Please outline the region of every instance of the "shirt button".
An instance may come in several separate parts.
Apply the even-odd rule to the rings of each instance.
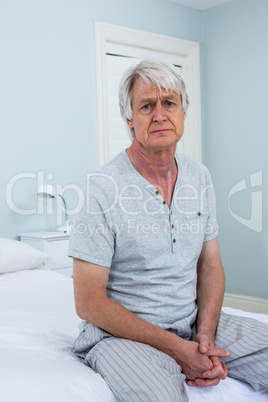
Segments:
[[[176,241],[176,239],[173,239],[173,243],[177,242]]]
[[[164,206],[166,203],[164,200],[163,202]]]
[[[159,195],[159,191],[156,191],[155,194],[158,195]]]
[[[171,229],[174,229],[174,225],[170,226],[173,228]]]
[[[200,216],[201,216],[201,212],[198,212],[197,215]]]

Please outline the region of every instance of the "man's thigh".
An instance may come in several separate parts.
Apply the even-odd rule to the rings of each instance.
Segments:
[[[227,314],[222,312],[219,320],[215,342],[217,346],[231,351],[232,355],[224,360],[228,369],[228,375],[242,382],[251,389],[258,391],[265,389],[268,390],[268,325],[259,321],[249,318],[241,317]]]
[[[85,362],[97,372],[101,374],[113,392],[118,401],[137,402],[186,402],[188,399],[184,385],[185,376],[181,372],[180,366],[169,356],[153,348],[148,345],[124,339],[114,337],[110,337],[97,343],[85,357]]]

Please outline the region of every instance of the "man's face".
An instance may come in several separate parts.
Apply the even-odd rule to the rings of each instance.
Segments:
[[[133,87],[132,105],[133,119],[127,121],[128,126],[134,129],[134,134],[136,139],[141,143],[144,148],[159,151],[176,147],[176,143],[181,139],[184,129],[185,112],[182,111],[181,97],[174,92],[163,90],[160,92],[157,86],[151,82],[149,86],[139,77]]]

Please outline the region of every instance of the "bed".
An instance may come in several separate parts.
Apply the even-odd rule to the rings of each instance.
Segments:
[[[0,244],[0,355],[1,400],[8,402],[62,402],[114,402],[115,398],[101,376],[85,365],[73,354],[72,346],[78,334],[78,327],[80,320],[76,315],[74,307],[72,279],[60,274],[45,269],[42,264],[47,257],[40,252],[25,244],[18,246],[17,242],[9,240],[9,247],[3,247],[3,238]],[[216,387],[199,389],[186,386],[190,402],[224,402],[236,400],[236,402],[261,402],[268,401],[268,392],[253,393],[243,385],[232,379],[228,378]],[[268,315],[247,313],[229,308],[223,308],[227,313],[248,316],[268,323]],[[38,258],[25,258],[25,245],[28,253],[38,254]]]

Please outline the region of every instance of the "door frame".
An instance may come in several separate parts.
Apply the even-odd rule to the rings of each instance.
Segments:
[[[199,43],[186,40],[123,27],[99,22],[95,22],[95,43],[96,77],[97,120],[98,165],[101,165],[106,162],[108,153],[107,144],[108,133],[107,126],[107,110],[106,99],[107,95],[106,76],[106,53],[109,52],[109,46],[115,45],[133,46],[139,48],[153,50],[178,55],[182,60],[182,75],[185,81],[187,90],[190,100],[190,104],[185,122],[184,149],[184,153],[199,161],[202,161],[201,134],[201,117],[200,94],[200,64]]]

